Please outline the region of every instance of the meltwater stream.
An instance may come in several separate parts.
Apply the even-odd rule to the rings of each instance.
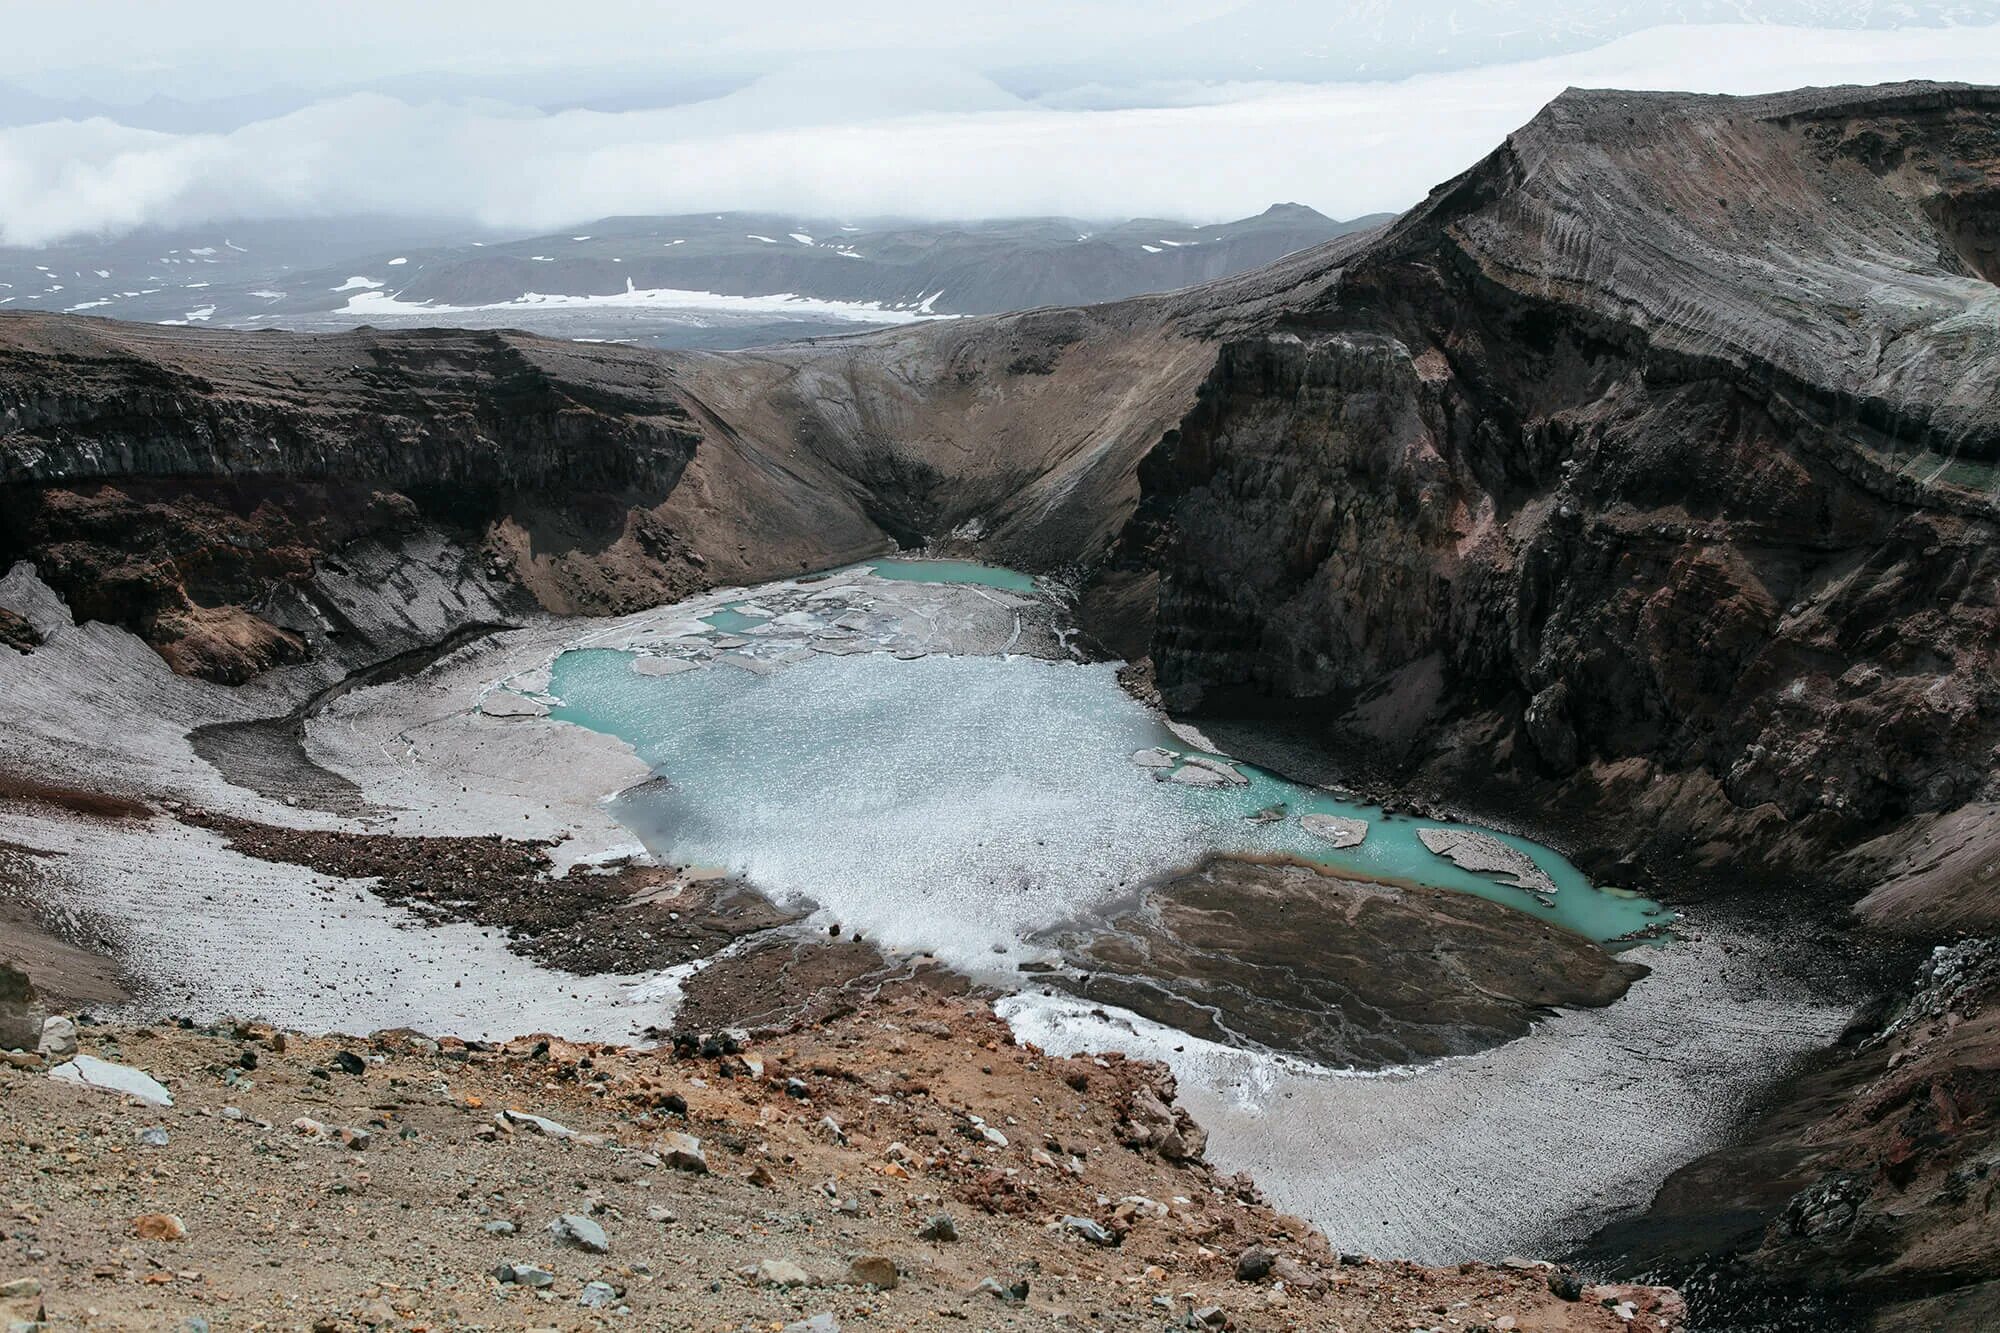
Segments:
[[[1456,865],[1424,846],[1421,831],[1463,827],[1385,813],[1238,763],[1234,785],[1202,786],[1169,780],[1188,759],[1213,759],[1120,689],[1112,666],[1067,660],[1061,607],[1025,576],[961,562],[887,562],[703,599],[563,652],[542,672],[505,684],[546,704],[553,717],[625,739],[658,777],[617,799],[616,813],[662,861],[728,868],[780,900],[805,899],[888,948],[927,952],[1013,994],[1001,1010],[1023,1035],[1053,1049],[1123,1048],[1169,1060],[1211,1136],[1210,1158],[1227,1169],[1252,1167],[1275,1202],[1311,1217],[1340,1245],[1440,1261],[1556,1243],[1596,1217],[1640,1204],[1668,1171],[1715,1140],[1749,1090],[1839,1027],[1837,1010],[1762,989],[1757,968],[1711,942],[1652,950],[1655,971],[1610,1009],[1559,1014],[1525,1038],[1477,1056],[1364,1076],[1203,1042],[1119,1011],[1040,991],[1016,966],[1036,956],[1029,937],[1213,852],[1297,856],[1355,875],[1475,893],[1605,942],[1670,920],[1654,902],[1592,884],[1555,852],[1519,838],[1491,835],[1523,857],[1540,890]],[[1367,822],[1360,845],[1338,848],[1301,821],[1314,814]]]

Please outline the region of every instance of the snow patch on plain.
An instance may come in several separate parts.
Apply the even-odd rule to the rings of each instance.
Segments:
[[[785,293],[756,296],[738,296],[671,288],[640,289],[628,279],[626,292],[603,294],[526,293],[508,302],[466,306],[403,301],[388,293],[368,292],[355,295],[337,313],[356,316],[433,315],[530,309],[639,309],[694,310],[829,318],[875,323],[902,323],[931,318],[949,318],[932,310],[938,292],[912,310],[877,303],[837,301]]]

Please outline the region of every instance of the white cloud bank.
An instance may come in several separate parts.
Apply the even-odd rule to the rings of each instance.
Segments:
[[[1741,93],[1911,78],[1981,81],[2000,69],[2000,24],[1986,27],[1846,32],[1752,26],[1659,27],[1580,54],[1375,84],[1254,84],[1185,89],[1162,106],[1108,110],[1054,109],[1009,95],[978,75],[928,67],[920,80],[829,62],[708,102],[652,111],[543,113],[490,102],[412,102],[370,93],[340,97],[224,134],[169,134],[132,129],[101,118],[0,129],[0,241],[21,246],[143,225],[370,213],[466,219],[497,227],[545,230],[604,215],[753,209],[806,214],[945,218],[1058,213],[1092,217],[1156,215],[1206,221],[1254,213],[1275,200],[1297,199],[1339,216],[1403,208],[1487,151],[1567,85]]]

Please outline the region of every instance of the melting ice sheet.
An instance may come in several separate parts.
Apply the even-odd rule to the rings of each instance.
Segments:
[[[1838,1009],[1770,988],[1758,960],[1709,940],[1662,949],[1627,999],[1602,1010],[1557,1013],[1528,1036],[1477,1056],[1368,1076],[1204,1042],[1108,1007],[1041,992],[1031,976],[1013,972],[1033,935],[1209,852],[1290,854],[1357,874],[1472,892],[1604,941],[1665,921],[1658,904],[1593,885],[1557,854],[1520,838],[1493,835],[1546,878],[1543,895],[1442,859],[1417,835],[1455,825],[1387,814],[1237,763],[1248,783],[1202,787],[1161,780],[1196,751],[1117,685],[1114,668],[960,647],[1005,636],[937,632],[975,621],[865,580],[772,586],[714,597],[626,643],[669,664],[602,647],[562,653],[543,682],[555,717],[624,738],[662,779],[621,797],[618,814],[662,859],[729,867],[778,897],[809,898],[888,947],[933,951],[958,968],[1016,991],[999,1008],[1022,1036],[1055,1050],[1123,1050],[1168,1060],[1180,1071],[1182,1098],[1211,1133],[1209,1157],[1225,1169],[1249,1168],[1281,1205],[1310,1217],[1344,1247],[1444,1261],[1554,1245],[1645,1199],[1666,1173],[1717,1140],[1754,1089],[1840,1026]],[[1340,849],[1301,822],[1314,814],[1368,823],[1361,845]],[[979,598],[1032,592],[976,572]],[[937,570],[916,563],[874,578],[919,581]],[[852,639],[826,643],[827,625],[856,624]]]
[[[808,898],[892,948],[932,951],[965,970],[991,975],[999,952],[1015,953],[1024,937],[1152,876],[1218,851],[1292,854],[1372,877],[1411,880],[1484,895],[1604,940],[1660,920],[1657,904],[1598,890],[1549,849],[1508,837],[1560,886],[1551,906],[1501,879],[1461,869],[1423,848],[1417,830],[1447,826],[1358,807],[1243,765],[1248,786],[1188,788],[1131,762],[1136,750],[1187,747],[1118,686],[1113,667],[1019,657],[933,656],[903,661],[882,652],[815,658],[765,676],[716,667],[665,677],[638,674],[626,652],[593,648],[558,657],[549,687],[556,717],[620,736],[665,779],[623,798],[618,814],[666,861],[727,867],[780,899]],[[1298,822],[1312,812],[1367,819],[1371,829],[1360,847],[1337,850]],[[1279,806],[1285,814],[1260,825],[1246,817]]]
[[[1198,1040],[1130,1014],[1060,995],[1017,994],[995,1006],[1022,1037],[1056,1053],[1115,1050],[1166,1061],[1179,1075],[1180,1101],[1210,1133],[1209,1159],[1225,1170],[1248,1170],[1277,1206],[1312,1219],[1338,1248],[1444,1263],[1524,1252],[1554,1255],[1618,1214],[1645,1203],[1666,1175],[1740,1127],[1749,1100],[1794,1060],[1832,1040],[1846,1019],[1846,1008],[1802,994],[1782,980],[1756,941],[1711,934],[1699,941],[1680,942],[1647,958],[1654,971],[1607,1009],[1559,1011],[1523,1038],[1473,1056],[1373,1074],[1345,1073]]]

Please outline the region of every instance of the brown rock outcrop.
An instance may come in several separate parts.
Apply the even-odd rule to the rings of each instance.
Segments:
[[[1654,819],[1619,821],[1596,851],[1620,872],[1821,871],[1826,853],[1988,794],[1991,749],[2000,737],[1995,466],[2000,459],[2000,299],[1962,222],[2000,181],[2000,93],[1906,85],[1741,99],[1571,92],[1346,263],[1330,285],[1223,347],[1195,407],[1141,467],[1144,495],[1119,563],[1158,582],[1152,653],[1163,697],[1186,708],[1269,694],[1315,701],[1329,731],[1407,781],[1602,817],[1652,800]]]

